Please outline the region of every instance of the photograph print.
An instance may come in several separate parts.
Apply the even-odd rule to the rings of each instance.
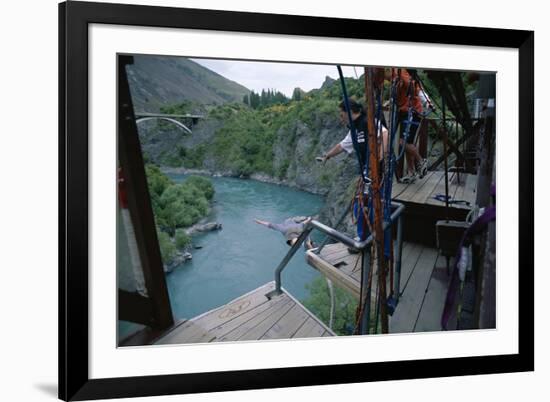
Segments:
[[[310,64],[131,54],[118,54],[118,131],[117,201],[117,343],[118,347],[155,345],[276,340],[443,331],[496,329],[495,192],[495,80],[495,72],[424,69],[418,66],[365,66]]]

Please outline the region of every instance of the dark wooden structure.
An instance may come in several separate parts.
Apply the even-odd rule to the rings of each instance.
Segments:
[[[392,189],[392,198],[396,201],[402,203],[406,206],[404,217],[404,241],[418,242],[431,247],[436,247],[436,237],[435,226],[438,220],[448,219],[458,221],[464,221],[471,208],[475,203],[476,197],[477,179],[476,175],[454,172],[449,175],[449,197],[451,202],[447,210],[445,203],[445,176],[443,171],[432,171],[422,179],[417,179],[414,183],[406,184],[395,182]]]

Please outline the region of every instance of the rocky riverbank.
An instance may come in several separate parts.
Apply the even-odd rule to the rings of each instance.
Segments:
[[[230,171],[225,171],[201,169],[193,169],[181,167],[160,167],[164,173],[202,175],[212,177],[231,177],[254,180],[267,183],[295,188],[302,191],[324,196],[325,203],[320,212],[318,219],[332,227],[338,220],[345,209],[349,207],[353,193],[356,174],[356,164],[354,158],[345,156],[340,156],[328,162],[323,168],[335,170],[338,172],[333,181],[321,190],[317,187],[312,188],[304,185],[300,185],[301,180],[281,180],[271,176],[261,173],[253,173],[248,177],[244,177],[237,175]],[[356,230],[349,219],[344,221],[338,229],[352,235]]]
[[[283,179],[282,180],[262,173],[254,173],[248,176],[239,175],[231,171],[212,171],[204,169],[195,169],[180,167],[167,167],[165,166],[160,169],[165,173],[180,174],[199,175],[213,177],[229,177],[254,180],[261,182],[278,185],[281,185],[318,195],[326,195],[327,191],[325,190],[307,188],[299,185],[292,181]]]
[[[169,264],[163,264],[163,266],[165,273],[169,273],[173,271],[174,269],[187,261],[192,259],[192,255],[189,251],[183,250],[177,250],[176,254],[172,260]]]
[[[171,262],[167,264],[164,264],[164,271],[168,273],[172,272],[175,268],[187,261],[192,260],[192,255],[191,250],[198,248],[192,241],[182,249],[177,250],[175,255]],[[218,222],[210,222],[205,218],[200,221],[201,222],[195,224],[190,227],[184,229],[185,233],[190,236],[196,233],[201,233],[218,230],[222,230],[222,224]]]
[[[211,231],[220,230],[222,229],[222,224],[217,222],[207,222],[203,223],[198,223],[190,227],[185,229],[185,231],[187,235],[191,235],[198,232],[207,232]]]

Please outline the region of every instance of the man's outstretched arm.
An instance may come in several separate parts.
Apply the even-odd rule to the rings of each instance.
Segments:
[[[327,153],[322,156],[322,162],[324,163],[329,159],[343,152],[344,150],[340,143],[338,143],[330,149]]]
[[[254,219],[254,221],[258,224],[268,227],[272,227],[271,226],[270,222],[264,221],[258,219]]]

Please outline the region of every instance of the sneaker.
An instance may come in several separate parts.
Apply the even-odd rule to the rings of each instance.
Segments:
[[[416,166],[417,173],[419,178],[422,179],[427,173],[428,163],[427,159],[423,159],[421,163]]]
[[[402,177],[400,180],[400,183],[407,184],[413,183],[416,179],[416,173],[412,173]]]

